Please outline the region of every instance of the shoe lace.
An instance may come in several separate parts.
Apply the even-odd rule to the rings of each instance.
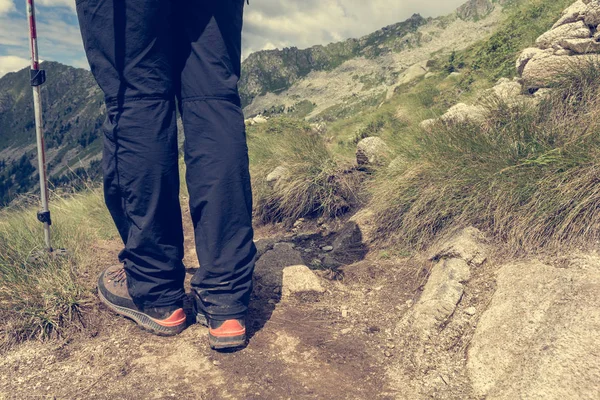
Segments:
[[[123,285],[126,281],[126,273],[124,268],[120,268],[120,269],[113,271],[107,272],[108,282],[113,282],[114,287],[118,284]]]

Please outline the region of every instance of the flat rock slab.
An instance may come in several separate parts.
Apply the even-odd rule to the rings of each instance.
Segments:
[[[600,391],[600,258],[589,257],[570,260],[568,268],[558,268],[535,261],[504,265],[497,274],[497,288],[490,305],[480,319],[468,353],[468,370],[475,392],[486,399],[594,399]]]
[[[458,303],[463,295],[464,289],[463,283],[470,278],[470,268],[466,261],[456,258],[452,258],[437,263],[434,267],[422,294],[412,311],[413,318],[412,327],[418,331],[422,337],[429,337],[432,331],[442,325],[454,312]]]

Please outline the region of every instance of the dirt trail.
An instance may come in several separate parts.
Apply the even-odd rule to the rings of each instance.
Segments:
[[[206,329],[196,324],[173,338],[156,337],[137,328],[133,323],[113,315],[97,301],[91,305],[87,327],[67,341],[29,342],[13,349],[0,357],[0,399],[161,399],[165,398],[218,399],[501,399],[509,388],[516,397],[527,386],[531,398],[560,398],[560,393],[570,393],[574,399],[586,399],[600,388],[600,359],[594,339],[600,332],[596,310],[600,300],[600,256],[572,258],[554,267],[527,260],[513,265],[507,259],[498,264],[488,257],[479,232],[472,229],[435,253],[406,259],[383,259],[363,248],[335,256],[338,268],[315,270],[326,291],[281,298],[282,268],[301,262],[309,266],[316,256],[328,260],[321,247],[339,242],[344,230],[329,235],[311,226],[303,233],[258,231],[260,253],[249,321],[249,347],[234,353],[219,353],[209,350]],[[97,270],[87,272],[84,277],[91,292],[96,274],[115,259],[120,245],[115,242],[100,242],[92,249],[98,257]],[[536,373],[538,366],[551,362],[566,366],[560,379],[548,380]],[[188,283],[196,264],[190,234],[186,235]],[[536,290],[546,295],[548,306],[541,307]],[[509,355],[516,361],[508,370],[501,365]],[[583,313],[590,318],[571,321],[573,316]],[[526,371],[516,380],[511,371]],[[516,317],[503,310],[519,310]]]
[[[40,398],[73,399],[205,398],[216,399],[385,399],[398,397],[387,385],[385,367],[391,355],[394,322],[381,316],[393,310],[395,304],[403,303],[413,296],[418,286],[416,279],[398,281],[401,276],[417,277],[412,266],[393,263],[382,264],[376,261],[361,261],[348,269],[347,275],[352,277],[353,284],[327,279],[331,274],[319,271],[327,291],[321,295],[310,295],[281,300],[281,288],[261,285],[259,276],[250,312],[250,344],[246,349],[232,353],[217,353],[208,348],[206,328],[195,324],[176,337],[169,338],[157,337],[140,330],[131,322],[115,316],[97,301],[92,306],[91,321],[85,330],[68,341],[31,342],[23,344],[7,353],[0,359],[0,399],[28,399]],[[98,270],[86,273],[85,281],[92,292],[96,272],[115,261],[119,248],[118,242],[102,242],[92,249],[98,256]],[[275,264],[268,266],[257,265],[257,272],[275,274],[275,285],[281,285],[281,279],[271,267],[280,268],[287,262],[276,255],[278,250],[271,250],[269,257]],[[197,264],[190,235],[186,234],[188,283]],[[384,284],[397,281],[401,284],[384,288]],[[317,249],[322,243],[309,242]],[[265,281],[273,282],[273,275]]]

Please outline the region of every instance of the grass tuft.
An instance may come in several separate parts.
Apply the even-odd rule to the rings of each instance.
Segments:
[[[116,235],[99,190],[90,190],[67,197],[52,196],[51,209],[53,218],[52,237],[55,248],[66,248],[69,252],[69,256],[55,258],[44,255],[43,226],[37,221],[32,201],[22,201],[17,205],[0,210],[0,317],[3,323],[0,329],[0,350],[24,340],[35,338],[40,339],[61,336],[66,330],[82,326],[82,310],[90,304],[90,293],[86,292],[80,280],[80,271],[86,271],[94,263],[93,256],[90,252],[90,246],[99,239],[109,239]]]
[[[399,238],[408,246],[425,247],[438,235],[448,230],[470,225],[474,225],[509,243],[516,250],[527,250],[547,246],[573,246],[592,243],[600,239],[600,216],[597,212],[600,202],[599,178],[600,160],[600,112],[599,85],[600,64],[591,62],[587,65],[573,68],[558,78],[550,95],[538,105],[527,103],[510,105],[493,98],[488,101],[489,116],[484,124],[437,125],[432,133],[412,132],[403,155],[408,161],[380,174],[373,185],[371,207],[375,210],[380,239]]]

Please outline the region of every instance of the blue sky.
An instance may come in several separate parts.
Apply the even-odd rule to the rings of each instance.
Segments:
[[[437,16],[449,13],[467,0],[295,0],[251,0],[245,11],[244,30],[244,56],[258,50],[296,46],[302,48],[364,35],[390,24],[404,20],[417,12],[424,16]],[[36,0],[40,57],[46,60],[53,60],[77,67],[88,68],[81,41],[75,9],[75,0]],[[25,12],[25,0],[0,0],[0,76],[27,66],[29,54],[28,43],[28,30]]]

